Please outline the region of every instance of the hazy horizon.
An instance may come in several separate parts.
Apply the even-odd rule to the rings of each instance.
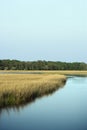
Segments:
[[[86,62],[87,64],[87,57],[86,59],[87,53],[87,14],[86,16],[87,8],[87,1],[85,0],[60,0],[62,1],[56,0],[43,0],[45,1],[37,0],[17,0],[13,1],[9,0],[8,1],[4,0],[0,2],[0,55],[0,59],[14,59],[24,61],[34,61],[41,60],[52,61],[73,62]]]

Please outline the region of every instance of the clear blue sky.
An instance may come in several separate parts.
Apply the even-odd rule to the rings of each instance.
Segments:
[[[63,61],[71,61],[69,62],[78,61],[87,62],[87,0],[13,0],[15,1],[9,0],[3,0],[1,1],[0,2],[0,59],[8,59],[29,60],[42,60]]]

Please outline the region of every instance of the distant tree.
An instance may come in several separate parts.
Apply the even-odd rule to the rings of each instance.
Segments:
[[[26,62],[24,61],[12,60],[6,59],[8,60],[0,60],[0,70],[87,70],[87,64],[83,62],[75,62],[71,63],[56,61],[58,62],[50,61],[40,61],[42,60],[35,61],[29,62],[31,61]]]

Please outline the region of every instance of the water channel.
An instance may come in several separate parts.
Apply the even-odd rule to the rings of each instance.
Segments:
[[[65,86],[59,89],[51,95],[45,96],[37,99],[33,102],[17,108],[13,108],[3,109],[0,110],[0,130],[87,130],[87,77],[78,77],[74,76],[69,78],[68,79],[65,85]]]

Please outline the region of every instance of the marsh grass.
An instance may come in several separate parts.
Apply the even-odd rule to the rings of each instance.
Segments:
[[[68,75],[72,75],[75,76],[73,75],[80,76],[87,76],[87,71],[83,71],[71,70],[61,70],[63,71],[57,70],[59,71],[41,71],[42,73],[51,74],[57,74]]]
[[[51,75],[53,74],[0,74],[0,107],[10,106],[15,105],[17,105],[32,101],[33,100],[38,97],[42,96],[46,94],[52,93],[53,92],[57,89],[63,86],[63,85],[66,81],[66,77],[62,75],[55,74]]]

